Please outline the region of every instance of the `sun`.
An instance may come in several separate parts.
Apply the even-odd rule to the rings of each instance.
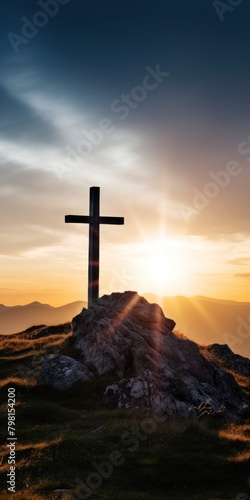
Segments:
[[[146,241],[140,245],[140,249],[138,249],[140,256],[138,260],[138,271],[140,272],[141,286],[148,291],[151,291],[159,295],[168,294],[190,294],[190,262],[185,249],[185,244],[181,239],[175,238],[158,238],[151,241]]]

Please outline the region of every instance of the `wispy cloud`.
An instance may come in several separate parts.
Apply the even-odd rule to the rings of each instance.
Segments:
[[[228,261],[229,264],[235,265],[246,266],[250,266],[250,257],[240,257],[242,258],[233,259]]]
[[[236,273],[234,276],[237,278],[248,279],[250,279],[250,273]]]

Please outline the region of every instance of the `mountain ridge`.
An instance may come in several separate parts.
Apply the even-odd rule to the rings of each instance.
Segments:
[[[87,304],[83,301],[76,301],[59,307],[54,307],[47,304],[42,304],[38,302],[35,302],[21,306],[11,306],[4,309],[0,309],[0,335],[8,335],[21,332],[32,326],[42,324],[50,326],[65,323],[71,321],[73,317],[81,311]]]
[[[176,328],[180,333],[184,333],[192,340],[201,344],[211,344],[215,343],[226,344],[235,352],[240,355],[250,357],[250,303],[240,302],[222,301],[219,299],[201,298],[201,296],[189,297],[182,296],[172,297],[158,297],[157,295],[148,293],[143,296],[150,302],[156,302],[160,305],[167,316],[173,318],[176,322]]]
[[[250,302],[240,302],[213,298],[201,296],[170,296],[160,297],[149,292],[142,294],[149,302],[156,302],[161,306],[166,316],[173,318],[176,323],[176,329],[198,343],[207,345],[215,343],[226,344],[235,352],[244,356],[250,357]],[[41,303],[36,301],[22,306],[6,306],[0,305],[0,334],[3,335],[17,333],[38,324],[54,325],[71,321],[73,317],[80,313],[83,308],[87,307],[87,303],[79,300],[56,307]],[[240,336],[243,325],[245,325],[244,335]]]

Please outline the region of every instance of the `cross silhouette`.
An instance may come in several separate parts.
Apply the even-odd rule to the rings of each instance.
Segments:
[[[100,216],[100,187],[90,187],[90,195],[89,216],[75,215],[65,215],[65,223],[89,223],[89,250],[88,273],[88,307],[92,306],[99,296],[99,245],[100,235],[99,224],[105,224],[124,225],[124,217],[114,217]]]

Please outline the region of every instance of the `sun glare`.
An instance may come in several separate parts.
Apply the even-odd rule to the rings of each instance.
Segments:
[[[158,238],[160,239],[144,243],[140,249],[141,257],[139,263],[140,275],[144,291],[153,291],[160,295],[166,294],[170,295],[175,294],[190,294],[190,279],[189,272],[190,264],[182,241],[177,239],[171,238],[167,239],[163,238]]]

